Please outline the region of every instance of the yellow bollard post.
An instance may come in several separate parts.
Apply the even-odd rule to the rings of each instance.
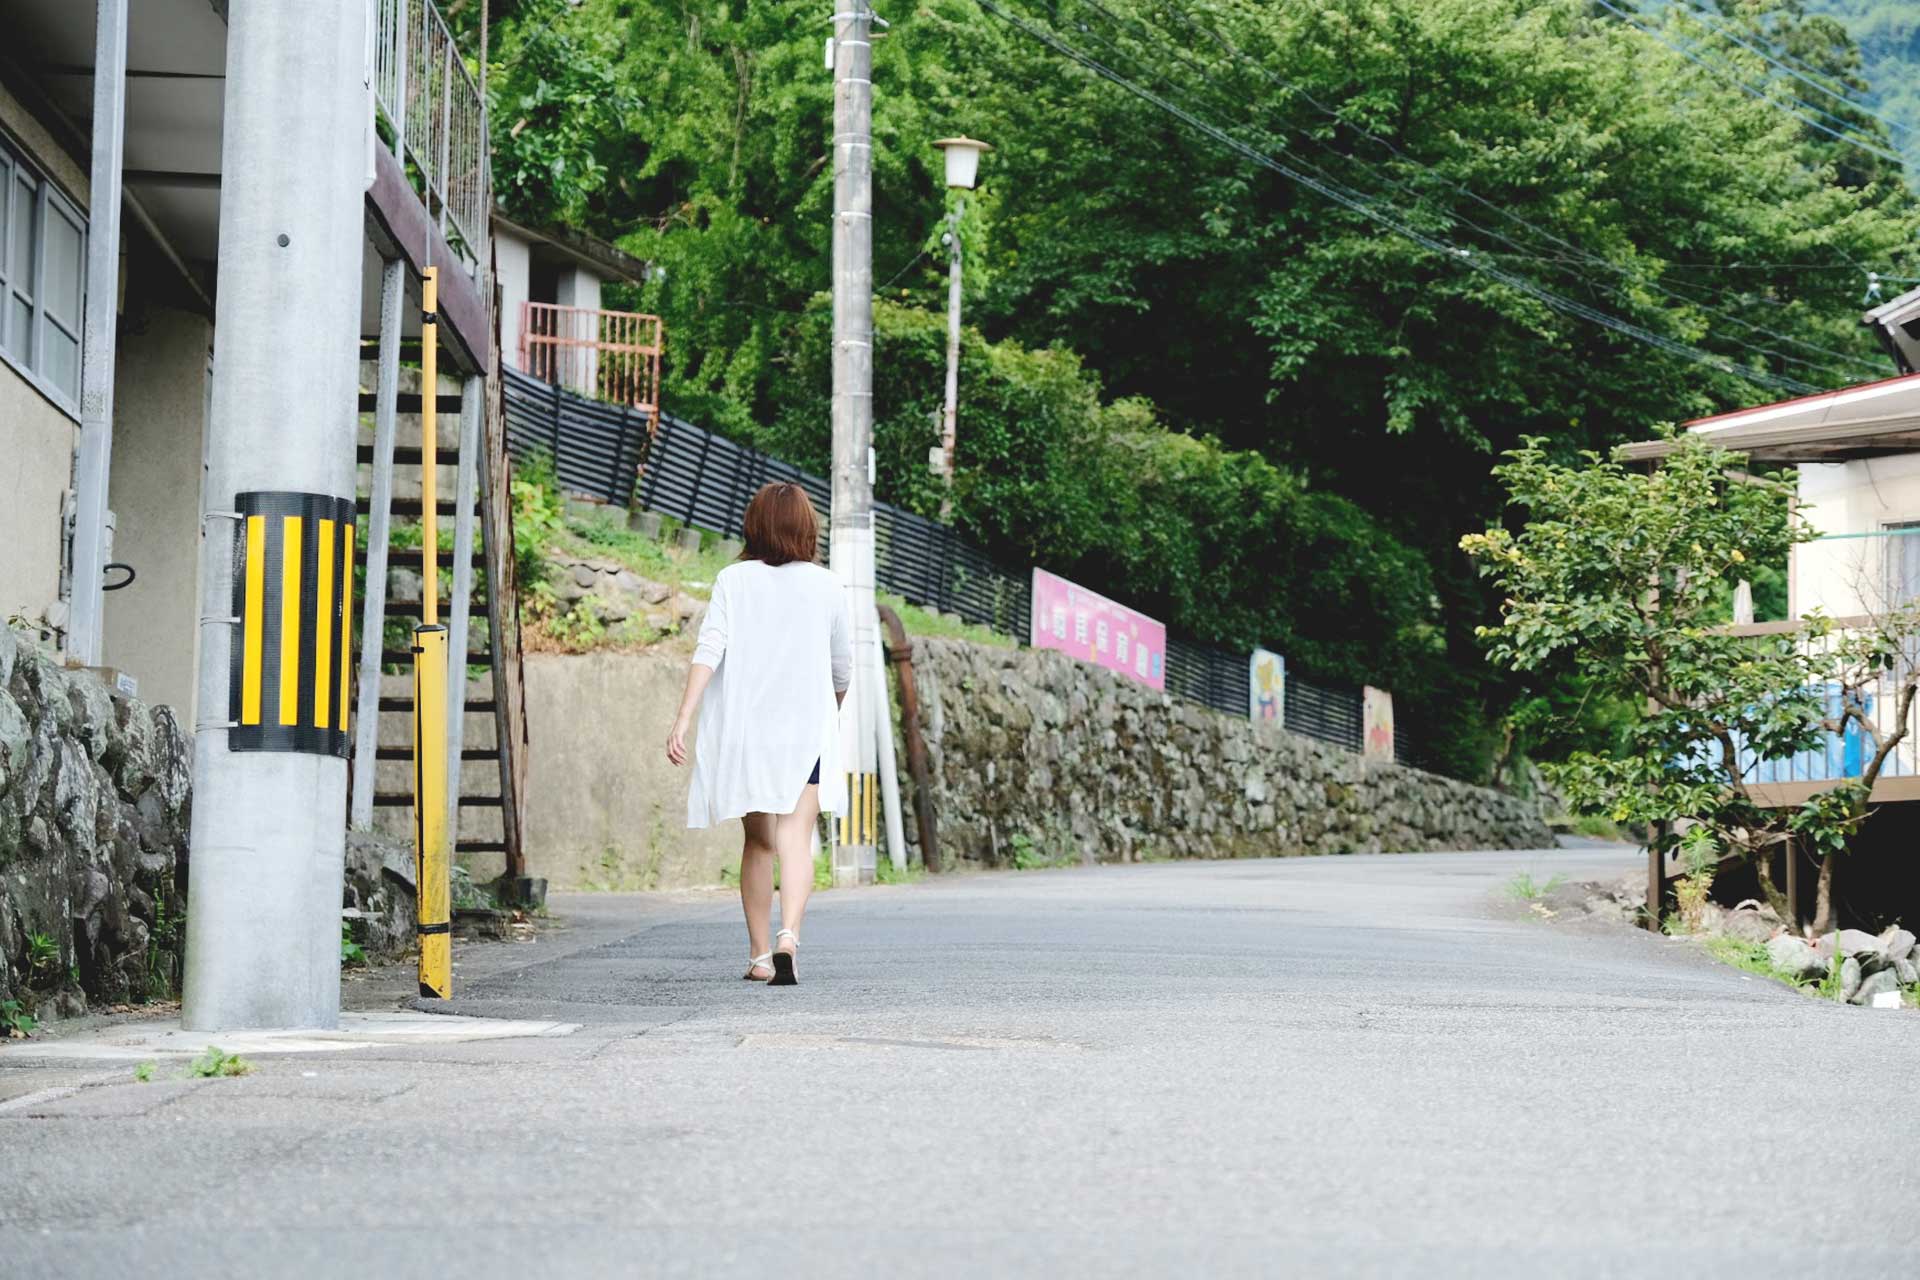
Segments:
[[[419,995],[429,998],[451,997],[450,919],[450,887],[445,824],[445,741],[448,632],[444,626],[422,626],[415,630],[413,653],[415,666],[414,721],[416,867]]]
[[[448,999],[451,995],[449,835],[446,830],[448,633],[438,622],[437,427],[437,268],[428,266],[423,273],[422,294],[421,446],[422,556],[422,624],[415,629],[414,735],[417,928],[420,947],[419,990],[421,997]]]

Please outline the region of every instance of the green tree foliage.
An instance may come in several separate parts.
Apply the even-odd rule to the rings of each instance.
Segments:
[[[1814,929],[1831,928],[1833,861],[1868,814],[1867,800],[1880,771],[1904,737],[1920,674],[1908,652],[1920,610],[1910,606],[1840,627],[1816,615],[1794,630],[1759,636],[1735,635],[1728,627],[1728,588],[1755,564],[1777,560],[1814,533],[1793,513],[1793,485],[1781,477],[1744,475],[1745,459],[1688,435],[1658,469],[1646,473],[1589,451],[1577,465],[1555,463],[1535,439],[1510,452],[1495,472],[1528,520],[1518,532],[1497,528],[1462,539],[1462,546],[1503,593],[1499,620],[1478,630],[1493,662],[1525,673],[1572,654],[1594,690],[1637,712],[1609,751],[1577,749],[1547,772],[1577,810],[1624,823],[1694,823],[1684,836],[1693,864],[1710,866],[1724,855],[1753,857],[1769,896],[1782,906],[1770,859],[1789,832],[1801,838],[1820,866]],[[1792,758],[1842,734],[1865,743],[1859,776],[1833,782],[1794,809],[1765,808],[1753,787],[1758,764]]]
[[[1127,583],[1129,599],[1188,633],[1233,647],[1282,646],[1303,668],[1326,677],[1426,686],[1440,654],[1427,564],[1353,501],[1318,489],[1257,453],[1167,429],[1145,400],[1106,401],[1078,355],[1065,349],[1028,350],[1011,339],[992,344],[969,328],[961,349],[967,384],[962,431],[966,464],[956,482],[956,518],[968,535],[1012,564],[1034,560],[1092,583]],[[927,511],[937,507],[941,490],[924,463],[937,440],[946,344],[946,321],[927,310],[881,301],[875,315],[877,488],[895,501]],[[760,444],[823,471],[831,454],[827,409],[829,319],[822,304],[799,329],[792,383],[811,392],[787,406]]]
[[[938,501],[923,464],[939,387],[944,201],[932,139],[963,131],[997,144],[965,219],[969,288],[956,517],[997,549],[1024,549],[1213,639],[1290,648],[1302,668],[1394,685],[1403,719],[1468,771],[1492,755],[1514,682],[1487,674],[1471,630],[1492,605],[1454,541],[1501,509],[1489,463],[1527,434],[1596,449],[1668,421],[1774,396],[1761,372],[1824,386],[1881,373],[1885,362],[1856,322],[1862,264],[1913,275],[1914,204],[1893,166],[1872,164],[1586,0],[995,0],[1165,100],[1356,198],[1347,208],[1252,163],[964,0],[922,0],[875,42],[875,270],[894,367],[879,370],[881,497],[927,511]],[[791,0],[526,0],[496,9],[495,130],[515,130],[506,193],[516,209],[573,219],[664,269],[618,302],[663,313],[670,333],[667,396],[675,409],[732,434],[823,456],[827,375],[819,297],[829,284],[831,77],[821,64],[824,10]],[[1850,56],[1844,32],[1782,0],[1740,0],[1776,36]],[[1705,366],[1549,304],[1510,277],[1712,356]],[[1726,35],[1686,28],[1685,39],[1721,60],[1752,59]],[[1098,466],[1056,426],[1097,420]],[[1424,246],[1384,227],[1382,216],[1450,248]],[[562,169],[550,194],[539,196],[541,158]]]

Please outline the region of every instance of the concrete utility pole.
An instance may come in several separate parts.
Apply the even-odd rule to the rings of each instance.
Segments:
[[[233,4],[227,40],[216,337],[201,556],[202,626],[183,1021],[189,1029],[335,1026],[339,1007],[339,940],[344,844],[359,316],[364,213],[366,5],[359,0],[315,0],[301,4]]]
[[[864,0],[839,0],[846,7],[834,13],[834,220],[832,232],[832,416],[833,456],[830,555],[832,567],[845,585],[854,656],[854,681],[842,708],[840,734],[848,784],[847,807],[832,848],[835,883],[856,883],[874,878],[877,757],[874,710],[879,637],[875,607],[872,471],[872,320],[871,11]]]
[[[104,630],[104,584],[116,358],[126,55],[128,17],[126,0],[97,0],[90,185],[91,194],[83,314],[83,359],[80,390],[81,430],[75,461],[75,514],[68,633],[68,655],[86,666],[100,665]]]

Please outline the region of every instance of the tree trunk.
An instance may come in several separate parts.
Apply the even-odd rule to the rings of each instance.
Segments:
[[[1830,851],[1820,855],[1817,883],[1815,911],[1812,932],[1817,937],[1830,931],[1836,927],[1832,917],[1832,883],[1836,854]]]
[[[1765,850],[1755,855],[1755,867],[1759,886],[1766,903],[1789,928],[1797,932],[1798,922],[1794,920],[1788,895],[1778,886],[1773,875],[1771,850]],[[1795,855],[1790,842],[1787,846],[1789,858]]]

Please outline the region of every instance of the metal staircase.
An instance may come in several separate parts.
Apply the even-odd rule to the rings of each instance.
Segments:
[[[351,812],[378,833],[409,843],[413,840],[413,694],[411,632],[422,616],[424,584],[437,584],[443,619],[454,614],[463,587],[469,615],[463,711],[457,730],[458,765],[448,783],[458,809],[453,831],[455,857],[480,882],[499,880],[510,896],[524,871],[518,798],[525,764],[525,722],[520,697],[519,626],[512,586],[510,504],[506,499],[504,441],[496,406],[480,406],[481,429],[463,432],[463,399],[459,378],[442,377],[437,404],[438,510],[442,544],[430,575],[421,544],[421,374],[417,368],[398,371],[387,515],[390,522],[383,582],[367,582],[367,535],[356,550],[362,600],[379,591],[383,629],[372,770],[355,759],[355,787],[372,778],[371,812],[363,794],[350,801]],[[357,489],[361,528],[373,531],[377,463],[378,367],[372,359],[362,361]],[[471,550],[463,572],[450,545],[458,541],[463,491],[472,504],[467,514]],[[462,434],[466,434],[477,457],[462,457]],[[363,626],[374,618],[374,609],[359,610]],[[492,583],[508,584],[497,600]],[[356,753],[367,740],[356,734]]]

